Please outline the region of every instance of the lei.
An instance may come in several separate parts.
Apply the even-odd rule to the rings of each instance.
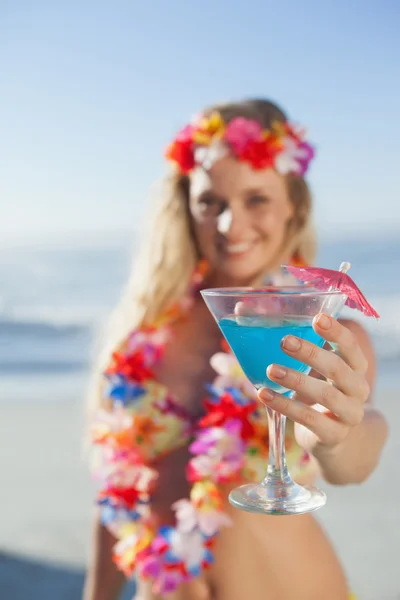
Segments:
[[[92,438],[95,449],[95,477],[101,482],[97,502],[101,508],[102,523],[119,539],[114,548],[114,561],[127,577],[137,575],[143,579],[152,579],[154,593],[165,594],[174,590],[181,584],[195,577],[212,564],[213,558],[212,550],[218,531],[232,523],[223,510],[223,500],[217,484],[255,477],[261,478],[263,474],[252,471],[247,460],[255,456],[262,458],[260,465],[264,470],[268,454],[268,426],[253,389],[232,354],[223,351],[212,356],[211,363],[218,374],[213,384],[207,387],[208,395],[204,402],[205,416],[194,424],[185,410],[171,398],[165,387],[155,381],[153,366],[162,359],[165,345],[171,334],[170,325],[188,306],[188,297],[175,307],[159,323],[135,331],[130,335],[125,353],[113,353],[110,366],[105,372],[106,384],[103,402],[93,423]],[[191,485],[190,496],[174,503],[175,525],[155,525],[150,506],[158,475],[153,462],[167,451],[188,443],[192,456],[187,467],[187,478]],[[200,286],[204,273],[204,264],[194,274],[191,298]]]

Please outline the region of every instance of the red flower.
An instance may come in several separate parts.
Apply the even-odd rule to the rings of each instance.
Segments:
[[[230,393],[226,392],[219,397],[218,403],[205,400],[205,407],[208,412],[199,422],[199,426],[203,428],[217,426],[222,426],[227,420],[236,419],[240,421],[242,425],[241,432],[242,439],[246,440],[254,436],[254,428],[249,420],[249,416],[257,409],[257,403],[253,402],[243,405],[238,404]]]
[[[144,357],[142,352],[137,352],[126,355],[122,353],[116,352],[112,354],[112,363],[105,372],[106,375],[113,375],[117,374],[125,377],[130,380],[140,383],[148,379],[154,378],[153,372],[146,367]]]
[[[225,338],[222,338],[221,343],[221,348],[223,352],[230,354],[232,353],[232,351],[228,343]]]
[[[179,133],[171,145],[167,149],[165,155],[168,160],[176,162],[183,173],[187,173],[195,167],[195,162],[193,144],[193,126],[189,125],[179,132]]]
[[[180,142],[176,141],[170,145],[166,152],[166,158],[171,161],[177,163],[181,171],[186,174],[192,170],[195,166],[195,162],[193,149],[192,142]]]
[[[118,506],[122,505],[128,509],[132,509],[135,506],[140,494],[140,492],[133,487],[126,488],[120,487],[110,487],[100,492],[98,499],[101,500],[106,498],[111,500],[115,502]]]
[[[259,170],[273,167],[275,159],[280,149],[280,147],[275,138],[262,139],[264,140],[251,140],[245,147],[238,157],[239,159],[250,163],[254,169]]]

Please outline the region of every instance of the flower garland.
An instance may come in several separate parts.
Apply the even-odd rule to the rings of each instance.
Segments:
[[[256,170],[274,168],[283,175],[291,173],[303,176],[315,154],[313,147],[305,139],[305,131],[287,122],[274,122],[270,130],[262,128],[257,121],[238,116],[226,124],[219,112],[213,112],[209,117],[203,116],[197,117],[193,123],[186,126],[179,132],[166,151],[166,158],[177,165],[181,173],[188,174],[198,165],[202,165],[206,169],[210,168],[215,161],[229,153],[241,161],[247,162]]]
[[[212,357],[211,363],[218,375],[208,390],[209,395],[205,402],[206,414],[197,424],[192,422],[185,410],[171,398],[166,388],[156,381],[153,368],[162,358],[166,342],[171,335],[170,324],[184,310],[182,305],[169,313],[169,318],[152,326],[135,331],[130,335],[125,353],[114,353],[110,365],[105,373],[106,382],[103,404],[93,424],[92,439],[96,450],[95,473],[101,487],[97,501],[101,508],[102,522],[119,540],[114,548],[114,561],[127,577],[135,576],[152,580],[154,593],[166,594],[198,575],[213,563],[212,549],[218,532],[231,523],[223,508],[223,500],[217,484],[245,478],[261,478],[268,456],[268,428],[265,415],[255,397],[255,393],[234,357],[223,351]],[[187,478],[191,485],[190,497],[173,503],[176,521],[174,526],[155,524],[150,506],[158,475],[153,465],[155,460],[173,449],[188,443],[192,455],[187,468]],[[194,274],[192,293],[200,286],[204,272],[204,264]],[[308,455],[302,452],[294,457],[297,463],[307,465]],[[250,464],[253,458],[258,459],[260,473]],[[184,307],[190,301],[186,297]]]

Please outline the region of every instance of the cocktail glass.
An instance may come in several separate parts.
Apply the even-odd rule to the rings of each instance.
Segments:
[[[348,296],[337,290],[319,291],[310,284],[306,284],[295,279],[282,266],[280,281],[291,280],[289,285],[271,285],[261,288],[232,288],[206,289],[201,291],[203,298],[247,377],[257,390],[267,387],[290,398],[295,394],[269,379],[266,372],[267,366],[273,363],[308,374],[310,367],[285,354],[281,348],[281,340],[288,335],[293,335],[322,347],[325,341],[313,330],[312,321],[321,312],[337,318]],[[300,514],[314,511],[326,503],[326,494],[313,485],[302,486],[293,481],[288,471],[285,454],[285,433],[286,417],[267,407],[269,431],[269,459],[266,476],[260,484],[244,484],[231,492],[229,498],[232,505],[245,511],[278,515]]]

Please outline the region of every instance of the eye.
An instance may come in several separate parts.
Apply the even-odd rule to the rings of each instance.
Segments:
[[[200,196],[197,202],[197,206],[199,211],[202,215],[209,216],[217,216],[225,210],[226,204],[224,201],[212,194],[208,193]]]
[[[207,207],[209,206],[213,206],[219,202],[218,199],[210,194],[206,195],[204,195],[199,198],[198,203],[199,204]]]
[[[270,203],[270,199],[268,196],[261,194],[253,194],[248,197],[247,202],[249,206],[253,206],[266,205]]]

